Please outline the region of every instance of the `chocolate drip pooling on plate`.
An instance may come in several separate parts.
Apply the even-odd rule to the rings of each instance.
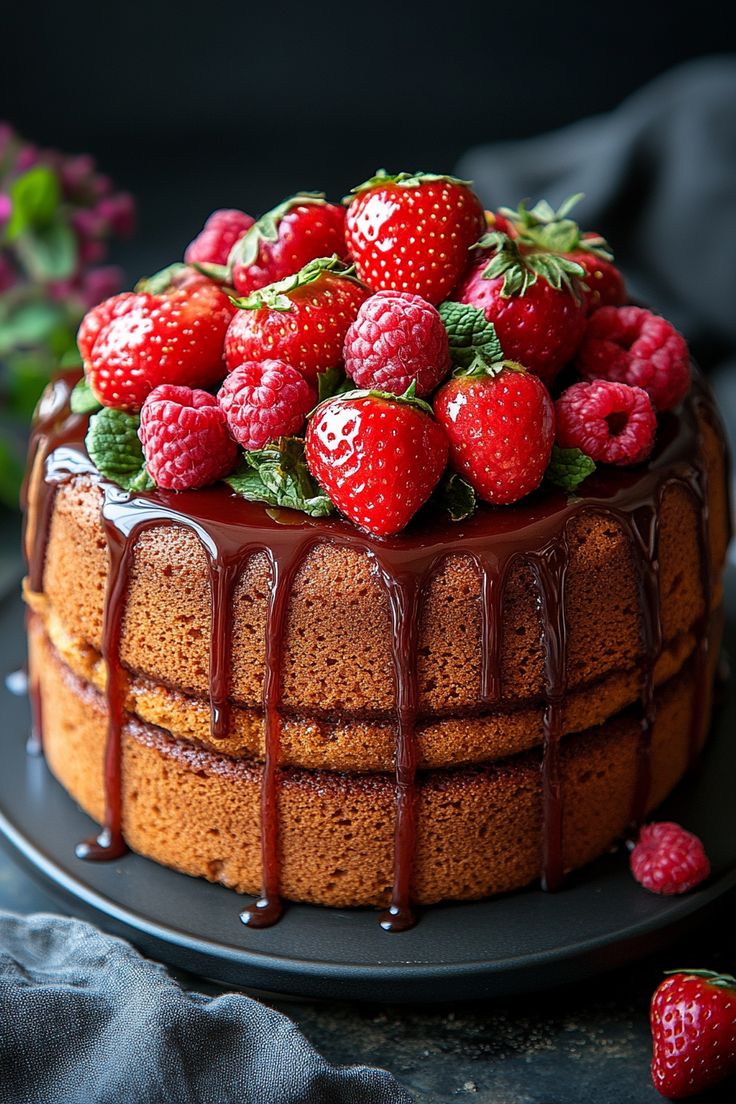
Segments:
[[[110,555],[102,639],[109,724],[105,756],[106,817],[99,837],[82,847],[85,858],[113,858],[123,851],[123,742],[127,677],[119,655],[134,546],[143,531],[173,525],[194,532],[206,552],[212,603],[209,688],[212,738],[222,741],[230,732],[233,608],[238,583],[250,555],[265,553],[270,566],[263,681],[264,755],[261,797],[262,894],[241,917],[249,926],[266,926],[280,917],[279,797],[281,785],[282,664],[293,581],[309,552],[322,542],[346,546],[369,556],[386,596],[391,632],[391,656],[395,690],[395,835],[393,881],[389,909],[380,916],[383,927],[398,932],[413,925],[412,885],[418,821],[417,660],[421,600],[437,567],[450,554],[469,556],[478,568],[481,624],[480,703],[486,710],[502,702],[503,602],[509,571],[517,562],[527,564],[534,579],[540,611],[544,672],[543,744],[541,762],[543,885],[554,890],[564,874],[564,797],[561,766],[562,706],[567,684],[567,616],[565,583],[569,560],[568,524],[582,514],[599,513],[622,529],[631,548],[638,590],[642,642],[641,731],[632,804],[633,820],[643,816],[649,803],[655,668],[663,643],[659,611],[658,529],[662,495],[673,483],[688,489],[700,517],[699,542],[703,619],[697,630],[705,639],[712,593],[708,544],[707,482],[698,412],[721,434],[719,419],[696,376],[694,392],[678,413],[661,416],[656,452],[644,468],[597,471],[586,483],[584,498],[549,490],[507,509],[484,509],[459,524],[435,517],[394,538],[378,542],[339,518],[319,521],[245,502],[222,485],[176,494],[159,491],[131,494],[100,477],[83,448],[88,419],[69,413],[69,394],[75,378],[68,375],[54,382],[42,401],[32,435],[29,493],[34,498],[37,529],[29,549],[29,590],[41,594],[55,496],[59,486],[82,474],[91,478],[102,490],[101,516]],[[707,643],[697,648],[692,754],[697,751],[707,690]],[[35,704],[36,729],[41,730],[40,706]]]

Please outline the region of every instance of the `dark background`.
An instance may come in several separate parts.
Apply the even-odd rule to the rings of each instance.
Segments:
[[[96,154],[102,168],[140,199],[140,229],[137,242],[117,251],[131,279],[176,258],[214,206],[239,206],[256,215],[299,188],[325,190],[336,198],[380,167],[450,171],[466,148],[478,143],[531,135],[610,108],[658,74],[687,58],[736,50],[736,21],[723,2],[691,5],[640,2],[608,5],[592,2],[506,4],[366,2],[257,4],[199,3],[20,3],[3,12],[0,113],[38,143]]]

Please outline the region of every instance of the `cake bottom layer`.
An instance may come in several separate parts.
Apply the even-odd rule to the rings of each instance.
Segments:
[[[130,717],[123,733],[123,830],[131,849],[160,863],[250,894],[261,890],[260,811],[261,767],[173,739],[168,733]],[[418,821],[412,897],[421,904],[450,899],[475,899],[525,886],[540,876],[543,826],[540,753],[531,751],[486,767],[429,771],[418,776]],[[287,899],[336,906],[387,904],[393,875],[395,792],[392,776],[284,769],[278,789],[282,893]],[[579,867],[606,851],[626,830],[642,765],[640,722],[636,709],[617,715],[605,724],[564,740],[560,750],[563,800],[563,857],[565,869]],[[42,707],[44,748],[50,770],[87,813],[99,822],[104,818],[103,762],[107,723],[106,701],[95,689],[72,674],[54,650],[36,618],[30,632],[31,678],[37,679]],[[710,720],[712,683],[721,624],[713,627],[705,701],[697,700],[693,661],[659,690],[649,758],[651,777],[649,809],[660,803],[686,770],[694,728],[697,745],[704,741]]]

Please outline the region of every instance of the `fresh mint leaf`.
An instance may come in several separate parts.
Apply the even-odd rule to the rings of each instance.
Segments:
[[[301,511],[313,517],[326,517],[334,512],[333,504],[309,473],[304,455],[304,441],[300,438],[281,438],[262,449],[245,452],[240,465],[225,481],[235,492],[250,501],[256,501]]]
[[[142,446],[138,437],[139,417],[113,408],[104,408],[91,417],[85,443],[89,456],[102,475],[129,491],[139,491],[151,489],[156,486],[146,470]]]
[[[434,501],[438,506],[446,511],[452,521],[456,522],[464,520],[474,514],[477,508],[477,500],[475,491],[469,483],[456,473],[449,473],[441,481],[433,495]]]
[[[438,309],[448,334],[451,358],[454,368],[466,370],[487,368],[503,360],[503,351],[493,324],[487,320],[483,311],[471,305],[446,300]]]
[[[6,231],[7,240],[12,241],[30,229],[44,227],[53,221],[61,200],[60,186],[56,174],[47,166],[37,165],[21,175],[11,184],[10,195],[12,205],[10,218]]]
[[[546,481],[568,492],[572,492],[596,469],[596,465],[592,458],[577,448],[561,448],[555,444],[553,448],[551,459],[545,474]]]
[[[82,415],[95,412],[101,409],[101,404],[92,390],[85,376],[83,376],[77,383],[73,389],[70,396],[70,406],[72,413]]]

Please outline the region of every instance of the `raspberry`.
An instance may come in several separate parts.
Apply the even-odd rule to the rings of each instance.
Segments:
[[[282,360],[272,359],[261,362],[247,362],[234,369],[226,378],[218,393],[217,400],[226,418],[232,435],[247,450],[259,449],[281,436],[291,436],[300,429],[308,413],[316,403],[315,391],[298,371]]]
[[[416,395],[420,397],[430,394],[449,372],[451,365],[447,333],[438,312],[433,305],[419,296],[405,292],[386,290],[377,292],[363,303],[346,336],[344,348],[345,371],[359,387],[402,395],[413,380],[416,385]]]
[[[148,472],[161,489],[176,491],[200,488],[227,475],[236,464],[237,446],[229,433],[225,416],[214,397],[205,391],[182,386],[163,384],[152,390],[143,404],[138,434],[142,444]]]
[[[232,247],[246,232],[255,221],[252,217],[237,209],[220,209],[212,213],[206,221],[203,229],[187,247],[184,258],[187,263],[213,264],[226,265]]]
[[[657,425],[656,415],[649,396],[640,388],[603,380],[575,383],[565,391],[555,403],[558,444],[564,448],[577,447],[596,461],[624,466],[644,461],[652,451]]]
[[[700,839],[674,822],[661,822],[648,824],[641,829],[638,840],[630,855],[630,865],[633,876],[645,889],[664,895],[672,895],[684,893],[692,889],[705,879],[710,874],[710,864]]]
[[[685,339],[663,318],[636,306],[613,307],[607,306],[595,311],[589,319],[577,355],[577,365],[581,374],[589,379],[605,379],[640,387],[646,390],[657,410],[667,410],[678,404],[685,397],[690,385],[689,354]]]

